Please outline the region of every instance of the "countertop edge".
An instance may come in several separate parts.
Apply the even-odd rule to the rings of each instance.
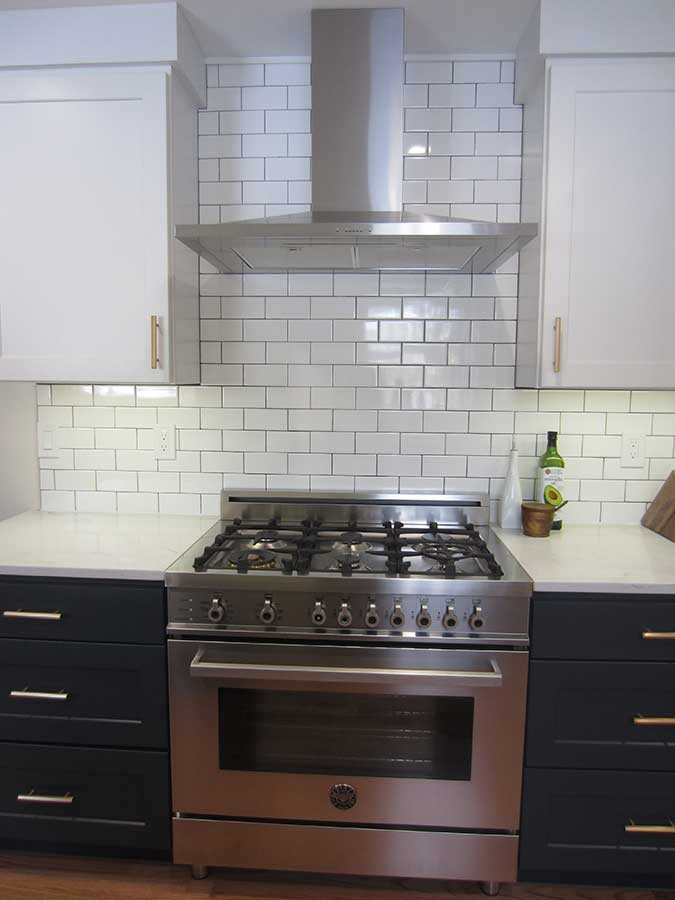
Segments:
[[[138,570],[93,568],[89,569],[81,568],[71,568],[64,566],[51,566],[47,567],[33,566],[16,566],[0,565],[0,576],[62,578],[83,578],[105,580],[138,580],[164,583],[165,570]]]

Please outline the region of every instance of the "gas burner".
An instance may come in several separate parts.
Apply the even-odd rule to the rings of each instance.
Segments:
[[[346,553],[337,557],[340,570],[347,568],[354,570],[361,567],[362,560],[359,554]]]
[[[362,534],[356,531],[349,531],[342,534],[338,537],[338,543],[350,545],[359,545],[364,544],[364,539]]]
[[[264,530],[258,532],[253,536],[252,541],[253,544],[261,544],[274,543],[281,540],[281,538],[278,532],[273,530]]]
[[[227,563],[229,567],[240,569],[271,569],[275,567],[276,563],[275,553],[265,550],[248,549],[244,548],[233,551],[229,556]]]
[[[473,540],[471,535],[458,532],[450,532],[446,533],[438,531],[431,531],[421,535],[419,540],[425,544],[446,545],[457,543],[465,544]]]

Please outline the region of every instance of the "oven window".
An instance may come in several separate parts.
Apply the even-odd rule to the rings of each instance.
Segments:
[[[219,692],[219,736],[220,768],[226,770],[450,780],[470,780],[471,772],[473,697],[404,696],[237,689],[221,688]]]

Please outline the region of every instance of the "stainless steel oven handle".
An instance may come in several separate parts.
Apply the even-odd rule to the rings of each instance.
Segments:
[[[409,688],[415,685],[446,689],[449,693],[456,687],[501,687],[503,683],[502,673],[495,660],[489,660],[489,670],[462,670],[386,669],[340,666],[295,666],[264,664],[247,664],[204,660],[204,649],[199,649],[190,665],[190,676],[241,682],[252,681],[258,682],[265,681],[270,689],[285,689],[289,683],[335,684],[352,685],[361,687],[404,684]]]

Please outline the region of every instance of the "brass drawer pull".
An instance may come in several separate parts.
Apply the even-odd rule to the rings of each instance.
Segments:
[[[556,317],[554,320],[554,348],[553,371],[558,374],[561,370],[561,349],[562,327],[562,322],[561,317]]]
[[[675,717],[648,717],[639,715],[633,716],[633,724],[640,726],[675,726]]]
[[[3,617],[8,618],[36,620],[41,620],[58,621],[62,619],[62,613],[58,611],[50,612],[36,612],[20,610],[5,610],[1,613]]]
[[[656,632],[647,630],[642,632],[642,638],[648,640],[675,640],[675,632]]]
[[[157,369],[160,362],[158,354],[158,333],[160,329],[158,316],[154,315],[150,316],[151,340],[151,369]]]
[[[624,831],[627,833],[644,834],[671,834],[675,835],[675,824],[671,821],[666,825],[636,825],[632,820],[629,824],[624,826]]]
[[[21,793],[17,795],[17,802],[53,804],[58,805],[71,805],[74,800],[74,795],[69,792],[63,795],[44,795],[36,793],[33,788],[27,793]]]
[[[45,700],[56,701],[64,701],[68,700],[69,696],[68,692],[63,691],[57,692],[50,692],[32,691],[27,688],[19,690],[10,690],[9,697],[17,699]]]

